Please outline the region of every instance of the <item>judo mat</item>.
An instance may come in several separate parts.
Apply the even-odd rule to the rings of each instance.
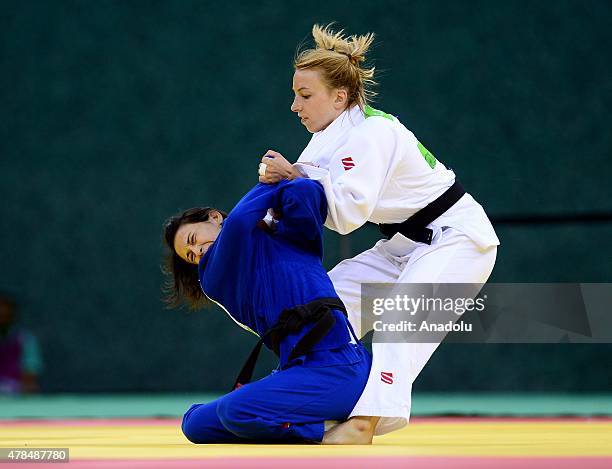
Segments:
[[[172,403],[183,411],[183,401],[195,402],[192,397],[91,397],[63,396],[52,398],[0,399],[0,448],[69,448],[70,462],[51,464],[53,468],[218,468],[305,468],[348,467],[403,468],[494,467],[498,469],[521,467],[551,468],[612,468],[612,420],[611,397],[594,396],[579,398],[568,396],[493,396],[440,396],[415,397],[415,413],[419,413],[406,428],[374,439],[373,446],[269,445],[192,445],[180,432],[180,419],[175,416],[150,417],[154,413],[175,413]],[[42,467],[39,463],[0,463],[0,467]],[[454,416],[432,416],[441,409]],[[165,400],[167,406],[164,412],[156,406]],[[502,416],[490,416],[492,407]],[[566,407],[571,400],[578,409]],[[526,417],[527,412],[536,416]]]

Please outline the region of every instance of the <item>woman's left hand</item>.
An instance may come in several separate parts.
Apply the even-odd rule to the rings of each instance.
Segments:
[[[302,176],[293,166],[290,162],[283,157],[283,155],[275,151],[268,150],[261,161],[259,171],[259,182],[266,183],[276,183],[285,179],[291,180]]]

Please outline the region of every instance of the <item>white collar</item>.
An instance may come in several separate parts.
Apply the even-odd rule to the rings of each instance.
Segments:
[[[321,138],[330,134],[335,134],[344,129],[352,128],[362,122],[366,118],[358,105],[353,105],[352,107],[344,111],[324,129],[313,134],[313,138]]]
[[[344,111],[324,129],[318,132],[314,133],[309,143],[300,156],[299,160],[304,161],[312,161],[322,148],[332,142],[345,133],[365,120],[365,116],[357,104],[352,107]]]

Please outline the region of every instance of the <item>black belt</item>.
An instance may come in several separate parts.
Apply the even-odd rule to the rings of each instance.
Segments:
[[[466,192],[459,182],[455,180],[454,184],[447,189],[442,195],[414,214],[405,221],[401,223],[391,224],[379,224],[379,228],[382,234],[388,238],[390,238],[398,232],[414,241],[431,244],[434,231],[426,227],[453,206]]]
[[[263,343],[266,338],[270,338],[272,349],[280,357],[280,346],[282,341],[287,335],[298,332],[308,323],[315,323],[313,328],[300,339],[291,351],[288,362],[307,353],[319,342],[323,339],[337,322],[331,310],[340,310],[347,316],[346,308],[339,298],[320,298],[304,305],[300,305],[283,310],[276,324],[262,335],[244,364],[232,389],[236,389],[251,381],[257,360]]]

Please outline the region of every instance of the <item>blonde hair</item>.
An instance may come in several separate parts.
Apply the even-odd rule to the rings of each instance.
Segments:
[[[348,96],[347,108],[356,103],[362,110],[368,104],[368,100],[377,95],[371,88],[377,84],[374,80],[374,74],[375,68],[362,68],[361,64],[365,61],[365,55],[374,39],[374,34],[370,33],[360,36],[353,35],[345,37],[342,30],[335,32],[331,29],[332,24],[322,26],[315,24],[312,29],[312,34],[316,45],[314,49],[299,50],[294,60],[294,68],[298,70],[315,68],[321,71],[323,81],[330,89],[341,88],[346,88]]]

